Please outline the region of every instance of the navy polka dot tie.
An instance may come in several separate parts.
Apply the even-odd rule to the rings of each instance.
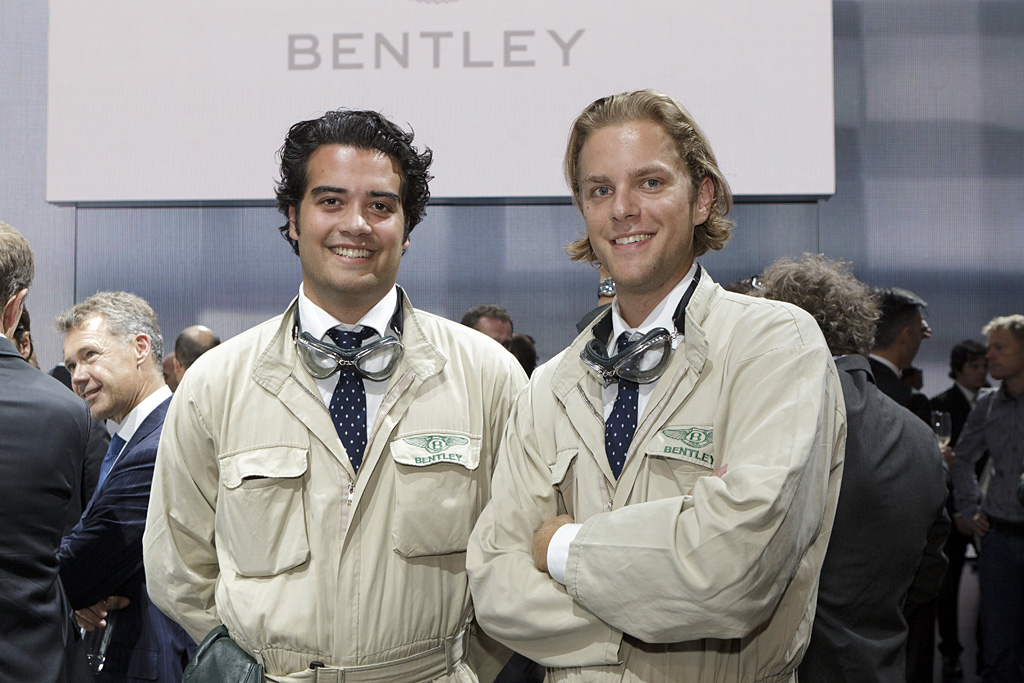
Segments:
[[[638,383],[619,378],[617,395],[612,411],[605,424],[605,440],[606,452],[612,472],[617,480],[622,470],[625,459],[636,429],[638,417]],[[620,335],[617,344],[617,351],[621,352],[635,343],[629,339],[631,333],[625,332]]]
[[[366,446],[367,438],[366,428],[367,416],[365,387],[361,378],[352,365],[342,365],[339,370],[338,383],[333,393],[329,411],[339,436],[354,468],[358,473]],[[360,347],[364,340],[376,334],[371,328],[363,327],[358,331],[350,332],[334,328],[327,332],[337,346],[343,349],[354,349]]]

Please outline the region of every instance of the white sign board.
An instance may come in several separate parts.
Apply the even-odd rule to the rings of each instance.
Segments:
[[[784,2],[651,0],[641,3],[606,0],[371,0],[252,0],[244,3],[219,0],[176,0],[167,4],[132,0],[50,0],[47,199],[56,202],[250,201],[271,199],[278,170],[275,154],[291,124],[339,107],[375,109],[416,132],[416,143],[434,149],[434,198],[519,198],[568,196],[560,166],[569,125],[582,108],[599,96],[651,87],[672,95],[688,107],[706,131],[737,196],[830,196],[835,188],[831,1],[819,0]]]

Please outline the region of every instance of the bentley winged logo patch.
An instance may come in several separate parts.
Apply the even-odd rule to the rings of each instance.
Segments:
[[[662,432],[667,436],[680,441],[693,448],[700,449],[705,449],[711,446],[713,442],[713,430],[709,428],[690,427],[685,429],[667,429]]]
[[[424,435],[412,437],[408,437],[402,440],[407,444],[421,448],[432,454],[439,453],[454,446],[461,446],[470,443],[468,438],[456,435],[435,435]]]

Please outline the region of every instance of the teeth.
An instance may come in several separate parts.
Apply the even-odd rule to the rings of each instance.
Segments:
[[[339,248],[332,248],[331,251],[339,256],[355,258],[364,258],[370,256],[370,251],[365,249]]]
[[[653,235],[649,234],[638,234],[630,236],[622,238],[614,240],[615,244],[628,244],[643,241],[650,239]]]

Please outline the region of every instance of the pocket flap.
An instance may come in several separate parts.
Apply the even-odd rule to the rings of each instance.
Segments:
[[[556,457],[556,462],[551,467],[551,485],[556,486],[562,483],[578,455],[578,449],[572,449],[559,452]]]
[[[262,447],[228,455],[221,459],[221,476],[224,486],[229,489],[235,489],[248,479],[289,479],[303,476],[307,469],[307,448],[291,446],[260,446]]]
[[[716,466],[716,456],[714,446],[713,429],[710,425],[704,426],[695,426],[672,427],[661,430],[645,445],[645,455],[684,461],[711,470]]]
[[[390,445],[393,459],[400,464],[418,467],[424,467],[443,463],[460,465],[469,470],[476,470],[479,465],[481,437],[465,434],[432,432],[406,436],[395,439]]]

